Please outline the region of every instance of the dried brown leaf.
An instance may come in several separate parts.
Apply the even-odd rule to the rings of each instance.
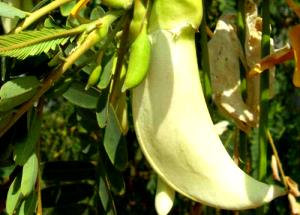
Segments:
[[[300,213],[300,205],[296,200],[295,196],[291,194],[288,194],[288,198],[290,206],[291,212],[292,215],[299,215]]]
[[[235,18],[235,16],[228,14],[220,17],[218,21],[213,37],[208,43],[210,66],[210,72],[214,101],[220,110],[226,115],[233,119],[239,128],[244,131],[247,132],[256,125],[253,115],[243,100],[241,94],[240,67],[240,60],[246,66],[246,61],[244,56],[242,47],[236,34],[234,25],[231,24]]]
[[[299,197],[300,196],[300,192],[298,186],[298,185],[294,180],[287,176],[286,175],[285,180],[289,188],[289,192],[296,197]]]
[[[271,161],[271,166],[273,178],[278,181],[282,181],[281,180],[279,173],[277,161],[275,156],[273,155],[272,154]]]

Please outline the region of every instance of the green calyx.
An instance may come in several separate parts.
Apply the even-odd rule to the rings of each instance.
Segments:
[[[156,0],[153,4],[151,12],[150,20],[149,25],[149,33],[160,29],[173,31],[171,30],[177,29],[181,26],[190,26],[195,29],[197,29],[201,23],[203,11],[202,4],[202,0],[175,0],[171,1],[167,0]]]

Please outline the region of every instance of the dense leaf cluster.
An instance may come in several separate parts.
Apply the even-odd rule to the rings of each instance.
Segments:
[[[122,71],[126,69],[129,55],[128,30],[133,11],[129,8],[123,8],[117,18],[109,23],[106,29],[96,21],[108,15],[111,9],[97,0],[92,1],[73,16],[73,11],[77,1],[70,0],[41,16],[19,33],[6,35],[3,30],[8,29],[6,16],[15,19],[9,25],[12,32],[16,23],[21,27],[23,21],[41,8],[47,6],[51,1],[43,0],[32,9],[31,13],[12,9],[4,10],[0,1],[0,15],[2,19],[0,42],[1,67],[0,98],[0,214],[32,214],[39,210],[46,214],[155,214],[153,205],[156,183],[156,176],[144,159],[137,143],[131,118],[130,102],[130,93],[121,91],[124,78]],[[300,102],[300,92],[291,83],[294,65],[291,61],[277,67],[276,78],[276,94],[269,102],[269,111],[266,122],[273,136],[285,173],[296,181],[300,181],[299,169],[300,165],[300,126],[299,122]],[[233,142],[240,141],[241,166],[251,174],[256,175],[259,152],[257,145],[257,129],[247,136],[238,132],[233,123],[222,137],[230,154],[237,149]],[[272,2],[270,6],[271,16],[272,35],[276,46],[281,47],[287,39],[287,28],[299,21],[283,0]],[[219,16],[225,11],[242,12],[234,0],[210,0],[206,2],[206,21],[209,28],[213,29]],[[177,194],[172,214],[233,214],[233,212],[224,211],[199,205]],[[287,199],[281,198],[262,209],[239,212],[241,214],[289,214],[289,207]],[[208,103],[214,120],[219,121],[223,118],[211,101],[208,79],[202,79],[206,86]],[[86,85],[93,70],[100,65],[101,70],[95,83],[87,90]],[[94,31],[98,34],[97,42],[87,50],[80,51]],[[197,39],[199,63],[206,54],[200,48],[200,43],[203,39],[198,32]],[[267,157],[269,162],[272,153],[271,148],[267,148]],[[271,180],[271,171],[269,167],[265,181]]]

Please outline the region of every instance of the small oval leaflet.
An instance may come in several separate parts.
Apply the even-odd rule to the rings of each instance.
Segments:
[[[29,158],[23,167],[21,185],[21,194],[22,192],[23,196],[27,196],[33,192],[35,184],[37,178],[38,170],[38,161],[37,156],[34,152]]]
[[[97,92],[94,90],[93,89],[85,90],[85,86],[83,84],[77,83],[73,83],[69,88],[63,95],[63,97],[73,104],[83,108],[90,109],[95,109],[96,107],[98,96]]]
[[[34,76],[25,76],[23,77],[18,78],[5,82],[2,86],[0,90],[0,112],[3,112],[8,111],[20,105],[28,100],[33,97],[37,90],[40,84],[39,80]]]

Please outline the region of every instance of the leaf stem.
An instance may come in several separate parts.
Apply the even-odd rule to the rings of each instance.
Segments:
[[[263,73],[261,76],[260,89],[261,87],[260,94],[260,114],[258,142],[259,146],[259,150],[258,179],[260,180],[264,179],[267,173],[267,139],[265,131],[268,126],[268,122],[269,88],[269,77],[268,73]],[[262,47],[261,53],[262,57],[267,56],[270,52],[270,14],[269,10],[270,0],[265,0],[262,4],[262,13],[263,21],[262,36],[261,49]]]
[[[260,115],[259,119],[258,138],[258,152],[259,156],[258,160],[258,164],[257,179],[262,180],[266,178],[267,172],[267,152],[268,144],[267,137],[265,132],[268,127],[268,116],[269,94],[269,78],[268,73],[262,73],[260,81]],[[270,52],[270,9],[269,11],[270,4],[270,0],[266,0],[262,2],[262,15],[263,19],[262,28],[261,53],[261,57],[267,56]],[[264,214],[264,207],[256,208],[256,215]]]

